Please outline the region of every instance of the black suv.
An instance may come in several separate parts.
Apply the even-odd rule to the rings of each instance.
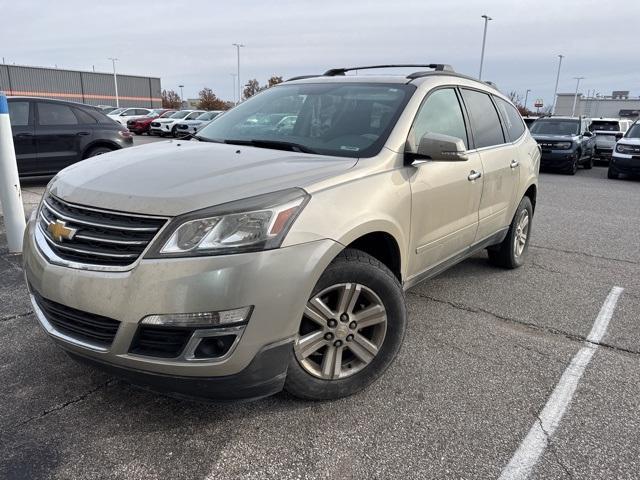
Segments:
[[[574,117],[544,117],[535,121],[530,129],[532,135],[541,147],[542,154],[541,161],[541,168],[545,168],[562,171],[573,176],[581,163],[587,169],[591,169],[593,165],[593,159],[595,148],[595,138],[588,128],[590,123],[587,119]]]
[[[35,97],[8,97],[8,104],[19,175],[23,177],[44,176],[51,176],[67,166],[90,157],[133,145],[132,134],[124,127],[116,123],[96,108],[78,103],[54,100]]]

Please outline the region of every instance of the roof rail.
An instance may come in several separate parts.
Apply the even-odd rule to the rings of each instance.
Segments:
[[[366,66],[342,68],[335,68],[327,71],[322,75],[327,76],[338,76],[345,75],[345,73],[349,71],[374,69],[391,68],[429,68],[438,71],[454,71],[450,65],[446,64],[389,64],[387,65],[380,65]]]
[[[323,75],[318,74],[314,74],[312,75],[302,75],[289,78],[285,80],[285,82],[299,80],[311,78],[314,78],[322,76]]]

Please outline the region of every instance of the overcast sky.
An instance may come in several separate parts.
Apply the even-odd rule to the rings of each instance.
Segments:
[[[246,44],[241,53],[241,79],[257,78],[262,84],[273,73],[284,77],[321,72],[330,67],[383,63],[451,63],[458,72],[478,76],[483,26],[482,13],[490,15],[483,77],[496,83],[503,92],[531,90],[528,101],[543,97],[548,104],[552,99],[559,53],[564,55],[559,92],[574,92],[576,76],[585,76],[580,90],[610,94],[612,90],[630,90],[633,96],[640,96],[640,63],[638,59],[640,6],[639,0],[528,0],[442,1],[420,0],[356,0],[184,1],[0,0],[0,55],[9,63],[76,69],[111,71],[110,56],[119,57],[118,70],[123,73],[160,76],[163,88],[179,90],[177,85],[185,84],[185,96],[194,97],[203,86],[210,86],[220,97],[231,100],[236,60],[234,42]]]

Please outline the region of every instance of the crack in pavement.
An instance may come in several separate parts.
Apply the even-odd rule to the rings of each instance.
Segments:
[[[407,292],[407,294],[450,306],[454,308],[472,313],[483,313],[491,316],[505,323],[520,325],[535,331],[566,337],[569,341],[584,342],[588,344],[600,346],[608,350],[613,350],[615,352],[640,356],[640,351],[630,349],[613,345],[605,342],[591,342],[586,337],[559,329],[543,326],[530,322],[498,314],[489,310],[478,307],[478,308],[471,307],[460,303],[439,299],[422,293],[412,292]]]
[[[116,382],[117,380],[112,378],[92,389],[78,396],[61,404],[57,405],[45,410],[38,415],[29,418],[11,426],[8,428],[16,428],[21,427],[33,421],[39,420],[51,414],[64,409],[70,406],[83,401],[93,394],[103,389]]]
[[[14,315],[7,317],[0,318],[0,322],[2,322],[9,321],[26,317],[34,313],[33,310],[31,310],[26,312]]]
[[[540,249],[559,252],[564,253],[573,254],[599,259],[620,262],[635,265],[640,265],[640,262],[612,257],[608,257],[579,251],[562,249],[530,244],[529,247]]]
[[[541,430],[545,436],[548,450],[554,458],[555,462],[567,475],[571,479],[575,478],[571,471],[561,460],[558,453],[552,440],[552,436],[545,430],[544,426],[539,414],[535,414],[536,421],[539,423]]]

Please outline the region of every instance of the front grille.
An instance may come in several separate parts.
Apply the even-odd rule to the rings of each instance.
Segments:
[[[43,201],[39,216],[39,226],[49,246],[57,256],[65,260],[93,265],[112,266],[127,266],[135,262],[165,223],[166,219],[154,217],[123,214],[70,204],[49,194]],[[56,227],[63,230],[64,237],[56,234]]]
[[[111,345],[121,322],[106,317],[74,309],[44,298],[36,292],[32,292],[37,304],[45,316],[47,321],[59,332],[72,338],[92,343],[102,347],[107,347]]]
[[[163,327],[141,325],[130,347],[130,352],[135,354],[166,358],[174,358],[179,356],[183,351],[193,332],[193,329],[185,328]]]

